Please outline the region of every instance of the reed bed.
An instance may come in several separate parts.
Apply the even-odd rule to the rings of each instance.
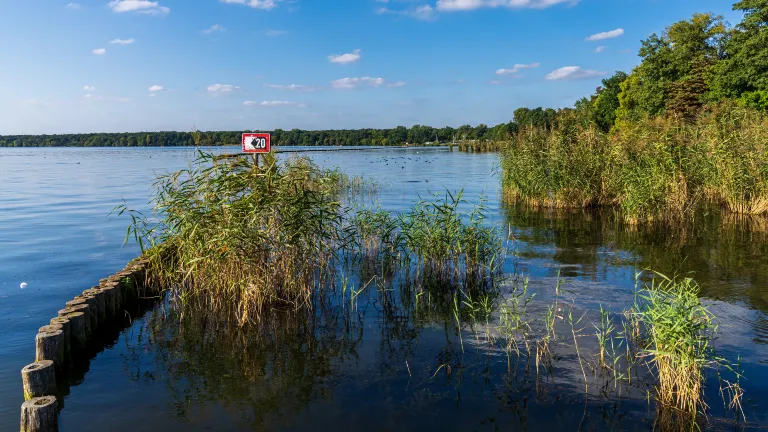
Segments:
[[[116,211],[129,214],[132,222],[126,235],[140,244],[149,262],[149,274],[180,304],[232,316],[241,324],[258,321],[264,311],[275,307],[292,308],[311,307],[315,295],[326,289],[334,289],[339,271],[359,273],[364,270],[376,277],[390,276],[398,269],[443,289],[454,289],[468,285],[487,285],[501,263],[501,243],[495,228],[484,225],[484,207],[479,206],[467,213],[459,211],[459,206],[468,204],[459,193],[455,196],[448,192],[443,199],[421,200],[405,215],[396,215],[380,210],[354,209],[342,206],[342,197],[363,193],[375,193],[375,183],[360,179],[351,179],[338,171],[321,169],[306,158],[298,157],[279,163],[269,154],[259,166],[244,158],[217,159],[202,151],[188,169],[160,176],[154,184],[155,194],[151,199],[155,220],[121,206]]]
[[[570,208],[601,206],[617,206],[629,221],[679,220],[690,215],[700,203],[708,202],[739,214],[768,216],[768,116],[747,108],[725,104],[710,109],[694,122],[672,117],[651,119],[632,123],[621,123],[605,134],[592,125],[580,123],[573,114],[563,113],[556,127],[551,130],[523,128],[503,153],[502,162],[505,197],[509,201],[541,207]]]
[[[154,214],[160,219],[154,224],[141,214],[130,212],[133,221],[127,232],[140,243],[150,261],[150,273],[181,302],[196,304],[203,309],[212,309],[233,314],[240,323],[257,318],[263,305],[280,303],[295,306],[308,303],[316,286],[333,271],[329,264],[333,259],[339,239],[342,208],[338,200],[339,177],[322,170],[305,158],[294,158],[281,165],[271,156],[265,157],[261,167],[241,158],[215,162],[210,154],[201,152],[190,168],[159,177],[154,186],[156,192],[152,200]]]

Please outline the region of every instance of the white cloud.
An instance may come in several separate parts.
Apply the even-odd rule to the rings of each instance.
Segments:
[[[587,41],[597,41],[615,38],[622,36],[624,33],[624,28],[619,28],[614,30],[594,34],[586,38]]]
[[[282,90],[294,91],[301,92],[313,92],[319,90],[315,87],[305,85],[295,84],[286,85],[274,84],[267,84],[264,86],[271,88]]]
[[[503,84],[503,81],[497,80],[490,80],[489,83],[493,85],[499,85]]]
[[[216,24],[204,30],[203,29],[203,33],[208,34],[215,33],[213,32],[225,31],[226,29],[222,26],[218,24]]]
[[[605,75],[605,73],[594,70],[584,70],[577,66],[568,66],[557,69],[546,76],[546,80],[572,80],[592,78]]]
[[[66,7],[73,10],[77,10],[81,9],[81,4],[77,3],[68,3]]]
[[[102,55],[106,54],[106,49],[104,48],[93,49],[92,53],[98,55]]]
[[[605,46],[599,46],[595,48],[595,52],[598,53],[602,53],[606,48]]]
[[[436,19],[435,9],[429,5],[424,5],[409,9],[403,10],[396,10],[390,9],[386,7],[382,7],[376,10],[376,13],[381,14],[393,14],[406,16],[417,19],[425,21],[431,21]]]
[[[82,88],[86,91],[89,92],[93,92],[97,89],[94,86],[86,85]]]
[[[540,63],[536,63],[528,64],[515,64],[512,68],[506,69],[505,68],[499,69],[496,72],[497,75],[514,75],[518,73],[522,69],[531,69],[540,67]]]
[[[422,5],[411,11],[406,11],[406,15],[421,20],[427,21],[435,19],[435,10],[432,6],[428,5]]]
[[[332,81],[331,86],[335,89],[354,89],[365,86],[370,87],[376,87],[385,86],[389,88],[401,87],[405,85],[406,83],[402,81],[393,82],[389,82],[382,78],[364,77],[358,78],[345,78]]]
[[[328,56],[329,61],[333,63],[346,64],[356,62],[360,60],[361,56],[361,49],[355,49],[352,53],[348,53],[340,55],[332,55]]]
[[[248,6],[254,8],[258,9],[269,10],[277,6],[277,2],[281,0],[219,0],[223,3],[230,4],[240,4]]]
[[[247,101],[243,102],[243,105],[248,106],[253,106],[258,105],[258,102],[248,100],[250,101]]]
[[[436,10],[449,12],[456,11],[464,11],[485,8],[507,7],[508,8],[545,8],[559,4],[566,3],[576,4],[580,0],[438,0],[436,6]]]
[[[282,30],[270,30],[265,32],[265,35],[271,37],[273,37],[285,35],[289,32]]]
[[[108,5],[115,13],[134,12],[151,15],[165,15],[170,12],[170,8],[160,5],[159,2],[144,0],[111,0]]]
[[[158,92],[165,91],[165,89],[163,86],[157,85],[153,85],[149,87],[148,91],[151,92]]]
[[[206,87],[208,92],[208,93],[215,96],[216,95],[228,94],[240,89],[241,87],[227,84],[213,84]]]
[[[124,46],[132,44],[136,41],[132,38],[128,39],[121,39],[117,38],[110,41],[110,44],[120,45]]]
[[[263,106],[287,106],[306,107],[307,105],[303,103],[300,103],[288,101],[263,101],[258,105]],[[253,102],[251,101],[246,101],[249,102]]]

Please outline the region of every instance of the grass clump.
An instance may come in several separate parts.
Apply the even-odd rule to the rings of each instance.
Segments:
[[[481,204],[466,213],[459,210],[460,205],[468,203],[463,199],[463,190],[455,195],[447,192],[441,200],[437,194],[434,201],[420,200],[409,212],[401,216],[399,222],[406,260],[414,260],[421,274],[437,283],[460,284],[477,284],[498,272],[502,259],[502,242],[495,227],[484,224],[486,208]]]
[[[128,233],[140,243],[150,261],[152,274],[183,303],[193,303],[207,309],[229,309],[242,321],[246,321],[266,303],[283,302],[295,305],[308,302],[312,291],[327,272],[336,251],[342,210],[335,193],[338,187],[338,177],[330,176],[306,158],[295,158],[279,165],[270,154],[259,167],[242,158],[215,162],[210,154],[201,152],[190,168],[159,177],[154,185],[156,193],[152,198],[153,211],[161,220],[153,224],[141,214],[132,213],[133,221]]]
[[[678,422],[694,425],[699,414],[705,414],[708,407],[704,399],[705,369],[721,366],[734,370],[724,360],[716,357],[712,341],[716,330],[714,317],[700,301],[698,284],[692,278],[674,279],[658,274],[652,283],[640,293],[636,312],[644,328],[645,342],[644,356],[649,358],[648,363],[655,372],[657,379],[657,396],[660,412],[659,420],[665,423]]]

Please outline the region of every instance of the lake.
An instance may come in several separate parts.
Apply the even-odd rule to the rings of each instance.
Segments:
[[[304,320],[278,314],[252,333],[240,333],[224,327],[202,330],[205,323],[181,321],[164,305],[148,311],[93,357],[62,395],[61,431],[184,430],[494,430],[498,429],[605,430],[650,430],[655,416],[642,386],[627,388],[626,394],[592,380],[586,392],[576,352],[554,348],[553,374],[545,376],[488,344],[485,325],[456,331],[447,315],[419,309],[400,290],[372,287],[361,291],[353,306],[332,300]],[[527,291],[536,294],[527,308],[532,316],[543,316],[555,297],[575,317],[582,317],[583,345],[589,352],[600,307],[617,316],[633,302],[637,272],[647,268],[670,274],[690,274],[701,284],[703,301],[718,320],[717,354],[741,363],[744,412],[750,426],[764,427],[768,421],[768,316],[768,222],[736,218],[703,209],[689,225],[674,228],[625,225],[612,211],[535,212],[501,203],[498,155],[450,152],[445,148],[396,149],[306,153],[320,165],[375,180],[380,187],[372,202],[387,210],[405,212],[418,198],[462,190],[469,203],[485,202],[489,222],[509,233],[504,268],[508,276],[507,295],[528,276]],[[34,334],[70,299],[121,268],[140,251],[134,244],[123,245],[128,219],[108,215],[123,199],[129,207],[145,211],[155,175],[186,167],[196,154],[192,148],[40,149],[0,149],[0,413],[0,431],[18,428],[21,389],[20,368],[34,360]],[[709,429],[734,429],[725,416],[715,378],[710,378],[705,391],[712,414]]]

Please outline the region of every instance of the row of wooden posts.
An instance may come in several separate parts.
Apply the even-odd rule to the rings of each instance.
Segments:
[[[59,311],[57,316],[51,319],[48,325],[41,327],[35,338],[36,353],[34,362],[24,367],[21,372],[23,384],[24,402],[21,408],[21,432],[45,432],[58,431],[57,384],[57,377],[65,374],[79,354],[84,352],[96,339],[96,335],[111,326],[123,322],[127,309],[142,299],[156,297],[159,293],[154,291],[154,284],[147,283],[147,261],[141,258],[137,258],[128,263],[125,269],[107,278],[101,280],[98,286],[85,290],[82,294],[67,302],[65,308]]]

